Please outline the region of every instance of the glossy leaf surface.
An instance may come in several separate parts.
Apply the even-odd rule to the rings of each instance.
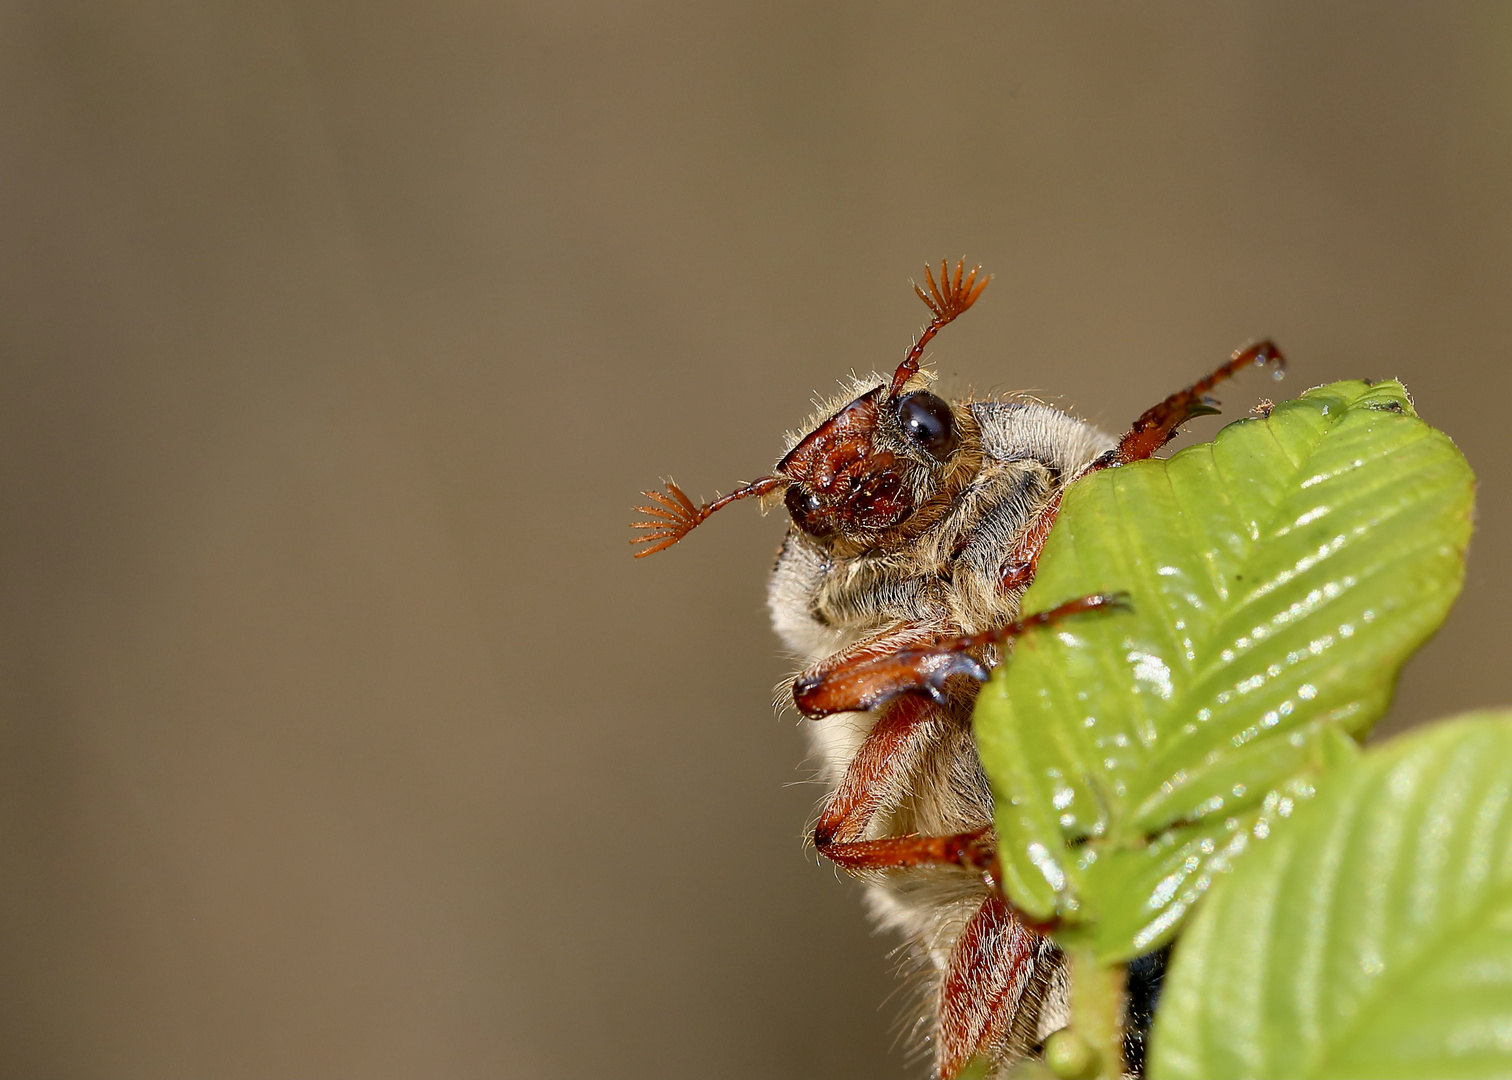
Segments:
[[[1512,1074],[1512,712],[1452,720],[1370,750],[1356,765],[1331,773],[1320,794],[1213,888],[1174,951],[1152,1042],[1150,1077],[1485,1077]]]
[[[1312,792],[1308,778],[1344,754],[1341,737],[1362,735],[1386,707],[1401,663],[1441,622],[1461,585],[1473,496],[1473,475],[1452,442],[1417,418],[1400,384],[1347,382],[1317,388],[1169,458],[1099,472],[1071,485],[1023,606],[1029,613],[1093,592],[1128,592],[1130,611],[1087,615],[1021,639],[979,698],[975,724],[981,755],[994,787],[1005,887],[1014,904],[1040,918],[1060,917],[1068,935],[1089,934],[1108,961],[1131,957],[1167,941],[1192,904],[1245,847]]]

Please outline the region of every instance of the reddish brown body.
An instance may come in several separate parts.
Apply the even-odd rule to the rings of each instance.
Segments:
[[[1119,441],[1044,405],[1009,401],[944,401],[930,393],[919,363],[925,343],[975,301],[988,281],[942,265],[939,283],[917,291],[931,309],[931,321],[889,380],[879,376],[825,409],[791,443],[772,474],[701,507],[674,485],[648,495],[640,556],[669,547],[720,507],[742,498],[782,495],[793,522],[773,576],[770,599],[776,629],[806,664],[793,683],[793,702],[807,719],[832,790],[821,807],[812,838],[818,853],[872,884],[873,913],[905,934],[927,976],[923,1025],[939,1078],[952,1077],[975,1058],[997,1076],[1064,1021],[1067,979],[1055,947],[1015,915],[995,883],[991,799],[971,735],[970,715],[978,684],[1014,637],[1034,628],[1119,603],[1113,596],[1072,597],[1051,609],[1021,618],[1019,606],[1068,484],[1093,471],[1147,458],[1171,439],[1182,422],[1213,409],[1206,393],[1247,365],[1285,362],[1269,341],[1241,350],[1211,375],[1149,409]]]

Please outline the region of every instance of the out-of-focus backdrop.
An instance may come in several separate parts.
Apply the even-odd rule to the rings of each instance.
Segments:
[[[910,1072],[894,1038],[890,941],[869,935],[855,889],[805,851],[800,836],[814,799],[799,726],[771,706],[785,663],[764,620],[763,585],[782,523],[734,506],[673,551],[632,563],[626,527],[637,490],[669,474],[704,496],[766,471],[810,400],[851,369],[892,368],[925,314],[907,286],[927,258],[967,256],[997,275],[981,303],[932,348],[948,389],[1032,390],[1115,429],[1255,336],[1274,335],[1293,361],[1284,394],[1343,376],[1400,376],[1480,473],[1479,525],[1464,599],[1405,674],[1387,732],[1470,706],[1512,701],[1512,357],[1512,7],[1495,4],[620,3],[536,0],[204,4],[21,1],[0,8],[0,1074],[33,1077],[887,1077]],[[1252,376],[1222,392],[1230,418],[1279,388]]]

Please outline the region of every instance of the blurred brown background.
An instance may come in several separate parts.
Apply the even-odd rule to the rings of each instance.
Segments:
[[[1471,706],[1508,701],[1512,279],[1512,7],[1499,4],[622,4],[577,0],[205,5],[103,2],[0,4],[0,735],[0,1073],[31,1077],[901,1077],[887,941],[870,937],[854,889],[806,853],[799,836],[812,803],[800,730],[770,705],[785,664],[765,623],[762,588],[782,522],[733,507],[675,551],[634,564],[624,543],[635,491],[670,473],[704,496],[765,471],[810,399],[851,368],[893,367],[924,312],[907,287],[925,259],[965,254],[997,275],[983,303],[932,350],[947,386],[1036,390],[1114,429],[1254,336],[1275,335],[1294,363],[1286,393],[1343,376],[1402,376],[1425,416],[1454,435],[1481,476],[1480,526],[1464,600],[1405,675],[1387,730]],[[1278,388],[1254,377],[1224,393],[1230,417]]]

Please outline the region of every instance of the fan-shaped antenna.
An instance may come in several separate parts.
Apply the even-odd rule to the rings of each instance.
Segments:
[[[944,327],[972,306],[991,279],[991,275],[984,275],[978,281],[979,265],[967,274],[964,270],[964,260],[959,260],[952,279],[948,272],[948,261],[942,259],[940,280],[937,286],[932,273],[932,268],[926,265],[926,278],[929,288],[928,293],[915,282],[914,290],[929,308],[932,314],[931,320],[910,348],[904,360],[896,370],[890,388],[890,398],[896,398],[907,381],[917,372],[925,346]]]

